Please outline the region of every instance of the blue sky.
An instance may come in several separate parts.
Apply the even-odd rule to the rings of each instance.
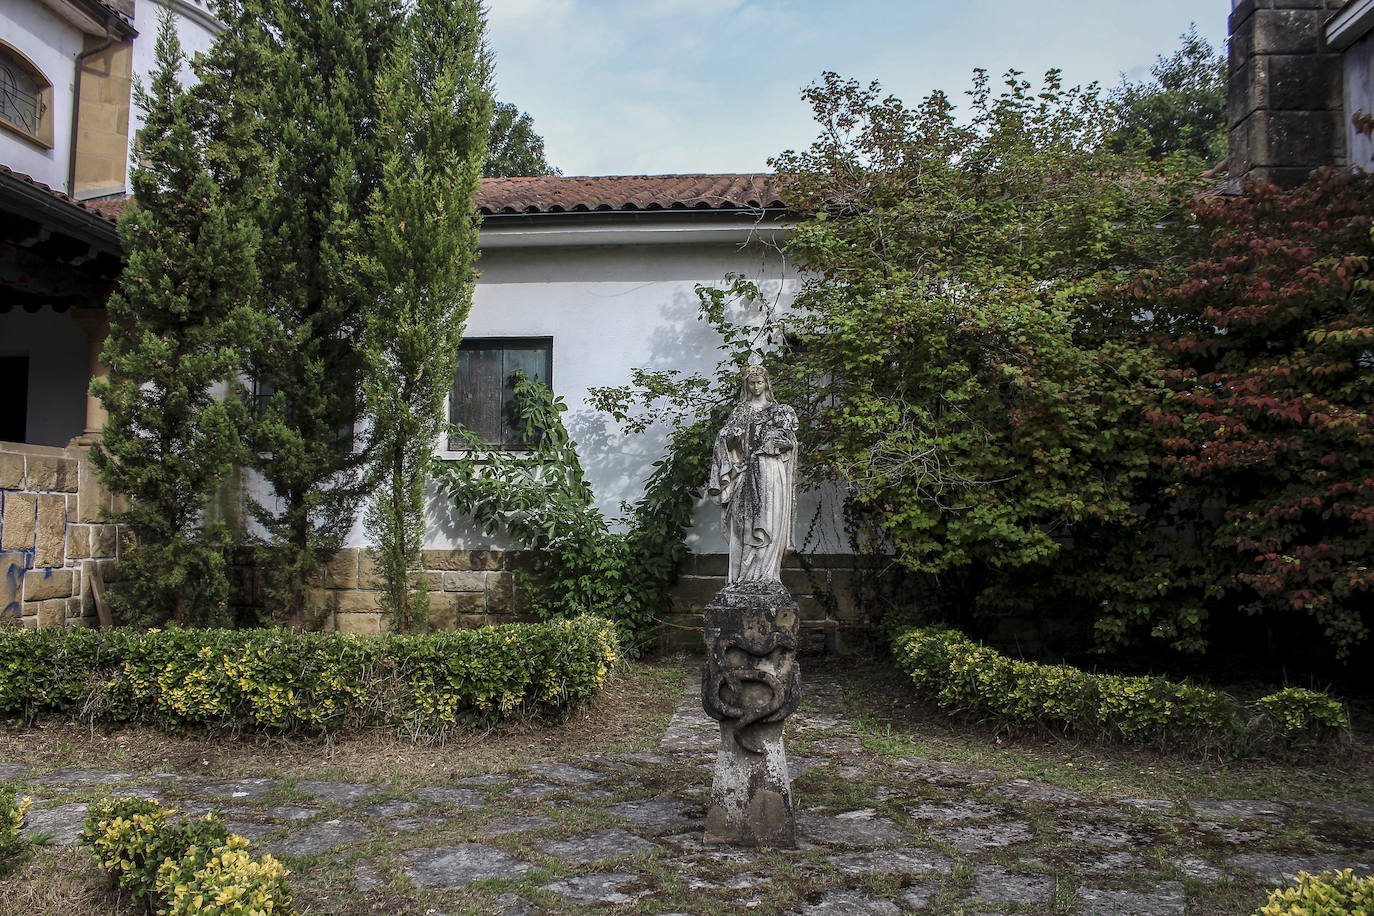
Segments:
[[[488,41],[495,55],[497,95],[531,114],[551,162],[569,175],[766,171],[768,156],[809,144],[814,135],[810,111],[799,92],[827,69],[864,82],[877,78],[886,90],[912,104],[936,88],[960,102],[976,66],[998,74],[1013,66],[1036,78],[1052,66],[1063,70],[1066,84],[1118,85],[1123,74],[1132,79],[1145,78],[1157,55],[1174,52],[1191,21],[1214,47],[1224,48],[1229,0],[1054,0],[1032,3],[1003,0],[488,0]]]

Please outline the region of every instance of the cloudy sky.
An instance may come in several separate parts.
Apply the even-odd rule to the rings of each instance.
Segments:
[[[805,147],[814,137],[810,111],[799,92],[827,69],[864,82],[877,78],[886,90],[911,103],[940,88],[958,102],[976,66],[1000,74],[1011,66],[1037,78],[1048,68],[1061,68],[1066,84],[1099,82],[1106,86],[1145,78],[1157,55],[1173,53],[1191,21],[1215,48],[1224,48],[1229,0],[1019,0],[505,0],[488,0],[489,43],[496,56],[497,96],[531,113],[551,163],[570,175],[765,171],[767,158],[785,149]]]

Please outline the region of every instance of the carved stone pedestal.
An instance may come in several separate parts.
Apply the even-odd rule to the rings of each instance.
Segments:
[[[795,710],[800,698],[800,672],[796,657],[799,617],[796,603],[778,581],[734,583],[723,588],[705,609],[707,660],[703,670],[702,699],[706,713],[721,722],[721,745],[716,762],[705,835],[705,843],[750,846],[796,846],[796,830],[783,737],[783,721]]]

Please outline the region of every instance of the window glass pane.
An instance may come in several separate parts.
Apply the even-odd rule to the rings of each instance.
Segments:
[[[39,86],[35,80],[6,55],[0,51],[0,115],[33,135],[38,135],[40,113]]]
[[[547,348],[514,345],[504,350],[502,398],[505,416],[505,426],[503,430],[502,443],[506,448],[520,448],[526,446],[523,425],[520,421],[514,405],[514,377],[517,370],[529,377],[547,384],[549,374],[547,365],[549,357]]]

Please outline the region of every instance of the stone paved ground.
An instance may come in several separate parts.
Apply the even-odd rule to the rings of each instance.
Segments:
[[[1260,890],[1300,871],[1349,866],[1367,874],[1374,860],[1374,806],[1203,799],[1097,798],[952,762],[913,757],[876,757],[863,751],[837,683],[814,678],[788,736],[802,842],[797,850],[740,850],[703,846],[701,839],[716,733],[690,683],[657,750],[541,761],[438,785],[398,785],[263,778],[204,780],[180,774],[66,770],[31,776],[28,766],[0,761],[0,776],[35,796],[29,827],[57,844],[74,844],[90,800],[106,792],[156,798],[189,812],[222,811],[231,827],[289,864],[300,910],[308,914],[562,913],[566,912],[870,914],[926,913],[1160,914],[1248,912]]]

